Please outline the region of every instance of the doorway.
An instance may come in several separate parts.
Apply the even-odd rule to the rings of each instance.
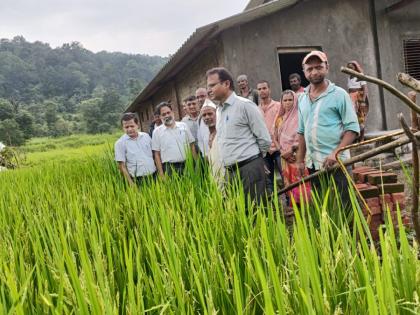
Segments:
[[[290,89],[289,79],[289,75],[293,73],[298,73],[301,77],[301,84],[304,88],[309,84],[304,75],[302,68],[302,63],[303,59],[310,51],[315,50],[320,50],[322,51],[321,47],[306,47],[284,48],[278,48],[278,54],[281,79],[282,87],[283,90]]]

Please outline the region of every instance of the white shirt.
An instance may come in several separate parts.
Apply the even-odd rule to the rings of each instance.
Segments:
[[[203,156],[208,156],[210,150],[209,145],[209,138],[210,134],[208,126],[206,125],[202,119],[199,120],[199,125],[197,135],[197,142],[199,149]]]
[[[175,128],[167,128],[164,124],[155,129],[153,133],[152,142],[152,150],[160,152],[161,156],[162,163],[168,163],[185,162],[187,153],[190,144],[195,142],[195,140],[186,124],[182,122],[176,122]]]
[[[359,89],[363,86],[367,84],[366,81],[359,81],[359,79],[355,77],[350,78],[349,76],[348,81],[348,88],[351,89]]]
[[[130,137],[126,134],[122,136],[116,141],[115,146],[115,160],[118,162],[125,162],[127,169],[129,173],[132,177],[137,177],[149,175],[154,173],[156,169],[153,158],[152,149],[151,145],[152,141],[149,135],[143,132],[139,132],[138,137],[134,139]]]

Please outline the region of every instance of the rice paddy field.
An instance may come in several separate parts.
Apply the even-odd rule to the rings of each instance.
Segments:
[[[267,207],[246,209],[240,188],[235,187],[222,194],[205,169],[195,166],[190,160],[185,176],[147,183],[139,188],[127,187],[116,170],[110,149],[115,139],[110,136],[110,143],[94,144],[69,147],[64,146],[44,152],[44,159],[41,150],[28,150],[27,157],[32,163],[17,170],[0,173],[0,312],[6,314],[286,314],[420,314],[420,263],[418,259],[418,244],[408,239],[401,224],[398,236],[391,225],[384,228],[378,245],[371,242],[365,220],[359,218],[359,207],[353,198],[354,220],[348,225],[340,214],[340,202],[332,189],[314,197],[313,204],[295,208],[295,219],[292,225],[285,223],[281,206],[276,198]]]

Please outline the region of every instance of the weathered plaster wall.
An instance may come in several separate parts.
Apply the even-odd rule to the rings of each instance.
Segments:
[[[362,0],[345,1],[325,0],[323,1],[304,1],[291,8],[280,11],[269,16],[226,31],[223,36],[225,63],[231,70],[234,76],[243,72],[248,74],[251,85],[255,86],[256,82],[261,79],[265,79],[271,82],[274,97],[279,98],[282,89],[281,84],[277,48],[285,48],[319,46],[328,54],[330,65],[330,73],[329,78],[340,86],[346,88],[347,77],[339,71],[341,66],[346,65],[347,61],[356,59],[363,65],[366,73],[376,75],[376,70],[374,43],[370,25],[369,6],[368,1]],[[381,114],[378,89],[374,86],[370,86],[371,111],[368,123],[368,130],[376,130],[381,128],[380,118]]]
[[[396,1],[384,0],[376,0],[377,24],[379,43],[379,49],[382,72],[382,78],[386,81],[406,92],[409,91],[401,85],[396,78],[397,73],[405,71],[404,64],[403,39],[411,39],[415,38],[420,39],[420,1],[414,2],[400,9],[387,13],[384,9]],[[386,91],[384,93],[386,111],[387,125],[388,129],[393,129],[400,128],[399,122],[396,118],[398,113],[403,112],[408,122],[410,113],[408,107],[403,104],[391,94]]]

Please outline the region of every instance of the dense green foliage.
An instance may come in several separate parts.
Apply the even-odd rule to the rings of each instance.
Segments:
[[[0,140],[8,144],[21,145],[25,140],[35,136],[58,136],[82,132],[95,133],[112,131],[118,123],[118,115],[153,77],[167,59],[158,56],[136,55],[104,52],[92,53],[76,42],[52,49],[48,44],[40,42],[29,43],[22,37],[16,37],[11,40],[0,39]]]
[[[338,199],[329,191],[321,198],[315,198],[315,205],[296,211],[296,219],[292,228],[285,224],[278,205],[256,210],[247,215],[241,194],[232,190],[225,198],[207,175],[189,165],[187,174],[182,178],[174,178],[143,186],[139,189],[126,187],[109,156],[100,154],[87,159],[81,157],[69,163],[53,161],[36,168],[10,171],[0,174],[0,277],[0,308],[3,313],[30,314],[126,314],[158,313],[197,314],[263,314],[419,314],[420,267],[417,244],[410,245],[402,229],[398,241],[390,225],[381,238],[379,253],[367,239],[363,222],[356,216],[352,228],[329,216],[330,212],[340,212]],[[359,206],[353,204],[356,215]]]

